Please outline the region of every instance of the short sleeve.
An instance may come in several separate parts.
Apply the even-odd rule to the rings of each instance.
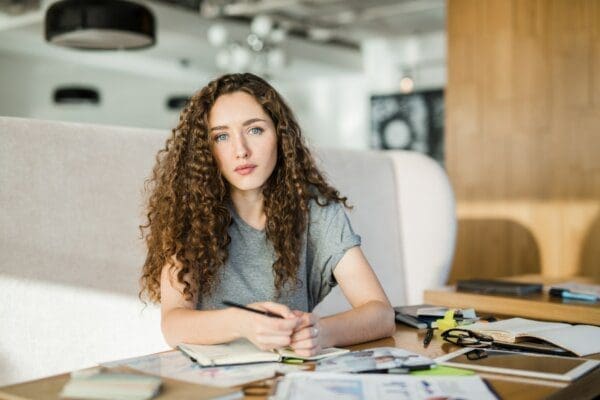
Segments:
[[[308,229],[307,256],[307,264],[309,300],[309,307],[311,311],[318,303],[322,301],[325,297],[337,283],[333,275],[333,271],[348,249],[361,245],[361,238],[353,230],[349,219],[342,205],[338,203],[332,203],[323,207],[313,201],[311,202],[310,219]]]

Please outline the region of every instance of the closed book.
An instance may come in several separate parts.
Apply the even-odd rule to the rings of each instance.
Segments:
[[[162,383],[160,378],[151,376],[131,373],[100,372],[90,374],[78,375],[74,375],[63,388],[60,396],[63,398],[74,399],[103,399],[126,400],[141,400],[150,399],[156,395],[159,391]]]
[[[395,320],[398,322],[403,323],[409,326],[420,329],[425,329],[430,325],[431,321],[426,319],[419,318],[417,315],[417,310],[422,307],[431,307],[426,304],[419,304],[421,305],[416,305],[398,306],[394,307],[395,315]]]
[[[468,280],[459,280],[457,283],[457,291],[473,292],[487,294],[499,294],[517,296],[522,296],[537,293],[541,293],[543,285],[536,283],[529,283],[508,281],[496,280],[472,279]]]

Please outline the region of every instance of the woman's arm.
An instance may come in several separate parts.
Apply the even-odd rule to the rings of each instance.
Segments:
[[[334,275],[344,294],[352,306],[352,310],[321,319],[313,314],[302,313],[302,322],[292,338],[292,347],[302,354],[315,354],[322,348],[334,346],[345,346],[394,335],[395,329],[394,312],[385,293],[371,267],[363,254],[361,249],[357,246],[348,250],[339,262],[334,270]]]
[[[169,263],[163,267],[161,275],[161,327],[164,338],[172,348],[181,343],[210,344],[225,343],[243,337],[247,338],[258,347],[264,350],[283,347],[290,344],[290,337],[298,322],[298,318],[284,305],[268,302],[252,304],[248,306],[282,315],[284,319],[273,318],[235,308],[229,308],[221,310],[200,311],[195,309],[196,298],[187,301],[183,295],[183,284],[177,281],[177,272],[181,266],[176,260],[173,268]]]

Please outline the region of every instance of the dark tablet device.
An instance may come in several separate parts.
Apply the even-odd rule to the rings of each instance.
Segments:
[[[468,280],[459,280],[457,283],[457,291],[474,292],[488,294],[500,294],[518,296],[541,293],[543,284],[535,283],[513,282],[509,281],[477,279],[472,279]]]

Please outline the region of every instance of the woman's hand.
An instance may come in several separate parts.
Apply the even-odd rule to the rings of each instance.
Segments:
[[[242,318],[241,323],[241,334],[256,346],[262,350],[269,350],[289,346],[291,342],[291,337],[300,320],[301,319],[286,306],[281,304],[270,302],[260,302],[246,305],[249,307],[263,311],[267,311],[274,314],[281,315],[283,319],[266,316],[242,310],[238,315]]]
[[[299,318],[299,322],[292,335],[291,340],[291,346],[294,351],[303,356],[312,356],[320,353],[323,347],[327,347],[324,344],[325,341],[319,316],[313,313],[308,313],[296,310],[294,314]]]

